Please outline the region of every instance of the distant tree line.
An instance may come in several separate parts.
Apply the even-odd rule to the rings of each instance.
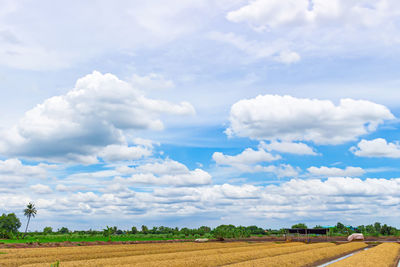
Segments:
[[[367,236],[396,236],[400,235],[400,230],[392,226],[388,226],[387,224],[383,224],[383,225],[379,222],[375,222],[374,224],[366,225],[362,225],[355,227],[351,226],[347,226],[340,222],[339,222],[334,226],[329,228],[331,234],[336,235],[349,235],[353,233],[361,233]],[[303,228],[307,229],[307,225],[303,223],[299,223],[292,226],[292,228]],[[313,228],[321,228],[323,227],[318,225]]]
[[[49,226],[44,228],[43,231],[28,232],[27,236],[38,235],[87,235],[91,236],[102,235],[110,238],[115,235],[165,235],[166,237],[181,238],[203,237],[220,239],[229,238],[244,238],[252,236],[271,235],[280,235],[284,233],[284,229],[275,230],[269,229],[264,229],[257,226],[245,226],[221,225],[213,228],[206,226],[202,226],[198,228],[183,228],[162,226],[150,228],[143,224],[140,228],[134,226],[127,230],[118,229],[118,226],[108,227],[102,230],[71,231],[66,227],[62,227],[56,230]],[[350,226],[346,226],[342,223],[338,222],[335,226],[329,227],[331,235],[347,235],[358,232],[368,236],[400,236],[400,230],[386,224],[382,224],[378,222],[370,225],[361,225],[356,227]],[[9,214],[2,214],[0,217],[0,238],[15,239],[24,238],[25,234],[21,233],[18,229],[22,226],[19,218],[13,213]],[[307,224],[299,223],[292,226],[292,228],[307,228]],[[32,206],[30,206],[30,212],[25,212],[29,222],[29,213],[33,218],[36,213],[32,214]],[[322,228],[317,225],[313,228]]]

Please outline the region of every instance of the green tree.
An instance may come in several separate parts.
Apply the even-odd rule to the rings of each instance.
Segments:
[[[148,232],[149,231],[147,226],[143,225],[141,227],[141,231],[143,234],[147,234]]]
[[[138,233],[138,231],[136,227],[134,225],[131,229],[131,233],[134,234]]]
[[[17,233],[19,228],[21,227],[21,223],[14,213],[9,213],[11,214],[2,214],[2,216],[0,216],[0,236],[4,238],[10,238],[11,235]]]
[[[375,222],[374,225],[375,231],[376,233],[380,233],[381,231],[381,223],[379,222]]]
[[[62,234],[66,234],[69,233],[69,229],[65,227],[60,228],[62,229],[58,229],[58,233]]]
[[[52,227],[46,227],[43,229],[43,233],[46,234],[51,234],[53,231]]]
[[[265,234],[265,230],[256,226],[252,225],[254,226],[250,226],[246,227],[246,232],[247,230],[250,234],[255,235]]]
[[[245,229],[247,228],[242,226],[236,227],[233,225],[220,225],[213,230],[212,233],[214,237],[220,240],[224,240],[226,238],[239,238],[248,237],[250,236],[250,232]]]
[[[31,202],[30,201],[25,210],[24,211],[24,215],[28,218],[27,225],[26,227],[24,236],[26,235],[28,228],[31,217],[35,217],[37,213],[37,211],[34,204]]]
[[[366,234],[366,227],[363,225],[359,225],[361,226],[357,226],[357,231],[364,234],[365,232]]]
[[[368,234],[371,235],[375,234],[375,229],[373,225],[366,225],[365,229]]]
[[[299,224],[292,225],[291,229],[292,228],[293,229],[298,228],[307,229],[308,228],[306,224],[302,223],[297,223]]]

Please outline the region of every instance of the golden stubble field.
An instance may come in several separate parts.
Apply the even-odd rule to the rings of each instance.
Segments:
[[[216,242],[204,243],[164,243],[117,245],[89,246],[46,248],[0,249],[0,267],[17,266],[49,266],[58,260],[61,266],[153,266],[159,267],[164,266],[245,266],[308,266],[341,256],[368,246],[364,243],[360,242],[337,245],[333,243],[321,243],[307,244],[298,242],[284,243],[263,242],[257,243],[240,242],[220,243]],[[399,244],[386,245],[386,244],[356,254],[348,259],[349,260],[361,253],[365,254],[363,258],[369,256],[374,262],[379,261],[379,257],[392,264],[398,256]],[[374,265],[369,266],[390,266],[388,265]]]

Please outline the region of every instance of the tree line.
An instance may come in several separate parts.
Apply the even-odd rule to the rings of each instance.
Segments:
[[[360,225],[356,227],[351,226],[347,226],[340,222],[338,222],[335,226],[329,227],[331,234],[336,235],[349,235],[353,233],[361,233],[367,236],[396,236],[400,235],[400,229],[395,228],[395,227],[380,223],[381,222],[375,222],[374,224],[364,225]],[[292,228],[303,228],[308,229],[307,225],[303,223],[299,223],[292,226]],[[318,225],[312,228],[323,228],[322,226]]]
[[[54,231],[52,227],[45,227],[42,232],[37,231],[28,234],[40,235],[59,234],[100,235],[109,237],[113,235],[133,235],[137,234],[146,235],[162,235],[190,237],[207,237],[220,239],[229,238],[243,238],[258,235],[281,235],[285,233],[285,228],[276,230],[270,229],[264,229],[254,225],[250,226],[221,225],[214,228],[213,229],[207,226],[202,226],[198,228],[192,228],[182,227],[184,228],[162,226],[150,228],[143,224],[139,229],[135,225],[129,230],[123,230],[119,229],[115,226],[111,227],[108,226],[102,230],[71,231],[66,227],[62,227]],[[0,215],[0,238],[13,239],[20,239],[26,236],[31,218],[35,217],[37,213],[36,207],[33,203],[29,203],[24,210],[24,215],[28,218],[24,234],[18,231],[22,225],[19,219],[14,213],[4,214]],[[347,226],[339,221],[335,226],[329,227],[331,235],[347,235],[358,232],[370,236],[400,236],[400,229],[377,222],[369,225],[362,225],[355,227],[351,226]],[[308,228],[306,224],[299,223],[292,226],[292,228]],[[321,228],[322,226],[317,225],[313,228]]]

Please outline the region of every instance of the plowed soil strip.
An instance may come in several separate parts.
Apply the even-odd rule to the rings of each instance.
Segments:
[[[230,267],[246,267],[257,266],[280,267],[291,267],[310,266],[317,262],[321,260],[327,259],[334,258],[339,256],[368,246],[364,243],[350,243],[348,244],[331,246],[331,247],[320,248],[299,252],[276,256],[274,257],[267,257],[255,260],[246,261],[230,265]]]
[[[400,245],[396,243],[384,243],[372,248],[368,250],[363,251],[345,259],[334,263],[328,266],[333,267],[343,267],[345,266],[366,267],[395,266],[400,250]]]
[[[305,245],[302,243],[289,243],[285,244],[267,243],[257,243],[253,244],[243,243],[239,247],[237,243],[220,243],[219,246],[214,246],[218,244],[198,244],[194,243],[191,245],[186,243],[182,243],[181,246],[174,246],[171,248],[166,248],[160,249],[156,247],[151,247],[141,248],[141,250],[136,250],[135,245],[121,248],[121,251],[111,251],[105,250],[106,246],[100,246],[96,248],[88,249],[85,247],[82,252],[79,247],[72,250],[69,248],[59,248],[56,254],[50,255],[46,254],[46,250],[41,250],[39,255],[37,250],[33,256],[31,250],[28,257],[22,253],[10,258],[9,255],[3,259],[0,254],[0,266],[18,266],[23,264],[38,263],[50,263],[59,260],[64,264],[69,261],[110,258],[127,257],[138,257],[143,256],[144,258],[157,259],[164,259],[169,257],[173,258],[177,256],[169,256],[169,254],[174,254],[178,253],[184,255],[191,252],[199,254],[216,253],[226,253],[262,249],[279,246],[293,247],[296,246]]]
[[[62,267],[85,266],[150,266],[186,266],[194,266],[198,267],[207,266],[220,266],[226,264],[264,257],[284,254],[299,251],[303,251],[315,248],[337,246],[331,243],[322,243],[307,245],[296,245],[294,246],[289,243],[267,248],[255,247],[245,251],[240,251],[221,253],[215,252],[217,253],[212,254],[205,252],[197,252],[197,251],[186,253],[179,252],[175,253],[152,255],[148,255],[128,257],[111,258],[94,260],[77,261],[62,262]],[[24,265],[25,267],[44,266],[39,264],[34,265]]]

